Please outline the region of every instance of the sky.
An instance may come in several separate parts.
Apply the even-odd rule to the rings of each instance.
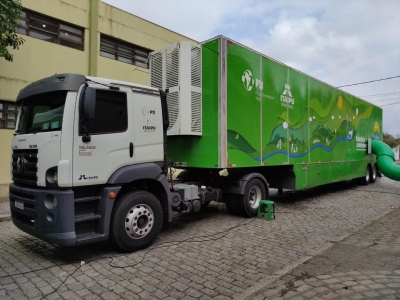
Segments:
[[[223,35],[327,83],[334,87],[392,77],[400,76],[400,0],[225,0],[101,0],[104,2],[195,40],[201,42],[218,35]],[[377,105],[383,108],[383,130],[393,135],[400,134],[400,77],[387,80],[341,88],[343,90]]]

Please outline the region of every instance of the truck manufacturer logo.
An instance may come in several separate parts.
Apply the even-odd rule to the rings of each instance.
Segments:
[[[156,130],[156,126],[143,126],[143,131],[146,132],[154,132]]]
[[[284,107],[291,108],[292,110],[295,101],[294,100],[290,90],[290,86],[289,84],[285,84],[285,88],[281,96],[280,95],[281,105]]]
[[[262,90],[263,88],[263,81],[259,79],[254,79],[252,72],[250,70],[246,70],[243,74],[242,76],[242,80],[243,84],[247,91],[251,91],[255,83],[255,86]]]
[[[38,148],[37,147],[37,144],[33,145],[29,145],[29,148],[34,149]]]
[[[97,180],[98,178],[98,176],[92,176],[80,175],[79,179],[77,180]]]
[[[23,155],[20,155],[17,160],[17,171],[21,173],[24,172],[25,168],[25,163],[27,162],[25,158],[24,159]]]

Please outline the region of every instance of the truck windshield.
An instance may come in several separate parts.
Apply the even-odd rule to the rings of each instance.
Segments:
[[[52,92],[34,95],[23,100],[20,112],[20,116],[17,128],[16,133],[21,134],[42,132],[49,131],[60,131],[62,128],[62,123],[67,91],[55,91],[57,92]]]

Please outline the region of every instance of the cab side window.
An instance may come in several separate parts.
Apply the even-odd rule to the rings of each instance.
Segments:
[[[84,121],[84,125],[87,129],[90,134],[106,134],[110,133],[123,132],[127,130],[128,119],[127,118],[127,98],[125,93],[106,90],[96,90],[96,100],[95,117],[93,121]],[[80,129],[80,134],[83,135],[86,133],[82,125]]]

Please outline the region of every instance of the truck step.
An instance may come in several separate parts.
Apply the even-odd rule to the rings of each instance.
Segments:
[[[88,214],[76,215],[75,218],[75,223],[78,223],[88,221],[96,220],[101,218],[101,215],[90,213]]]
[[[106,236],[103,234],[92,232],[93,233],[88,233],[80,235],[77,235],[76,239],[77,243],[77,245],[82,245],[94,242],[95,241],[97,241],[106,240]]]
[[[88,202],[95,201],[100,201],[101,197],[100,196],[97,196],[93,197],[89,197],[75,198],[74,201],[76,203]]]

